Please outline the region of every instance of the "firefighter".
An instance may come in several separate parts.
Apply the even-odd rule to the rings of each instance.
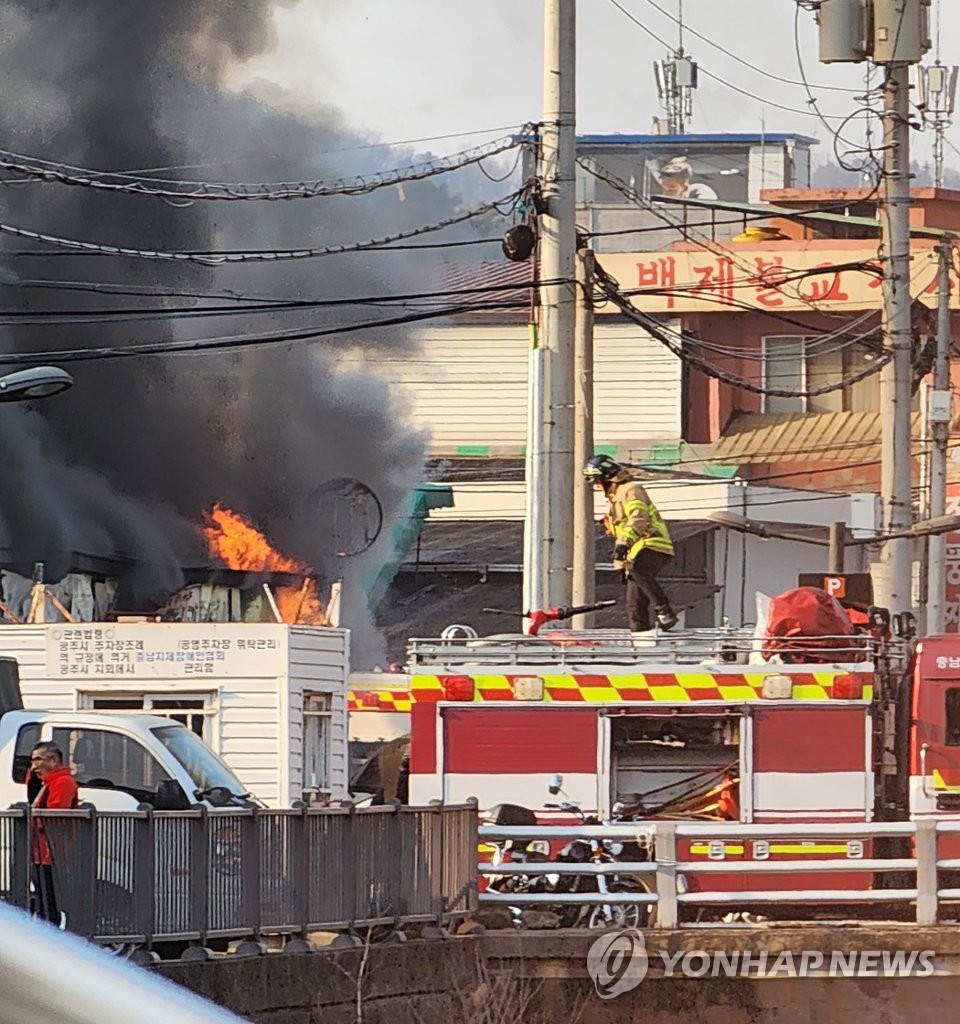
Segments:
[[[647,631],[657,624],[665,630],[671,629],[678,621],[666,594],[655,577],[674,556],[674,548],[666,526],[644,487],[628,470],[605,455],[595,455],[585,464],[584,475],[596,486],[602,488],[609,503],[609,515],[604,518],[605,529],[615,540],[613,556],[615,568],[623,573],[627,588],[626,600],[629,625],[632,631]]]

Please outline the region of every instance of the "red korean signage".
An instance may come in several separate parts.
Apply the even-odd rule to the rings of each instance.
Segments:
[[[658,253],[605,253],[598,256],[598,263],[627,291],[632,292],[633,302],[647,313],[711,312],[726,308],[789,311],[810,310],[811,306],[825,310],[879,309],[882,299],[882,270],[874,249],[789,248],[769,246],[761,250],[730,243],[723,245],[717,243],[693,250]],[[937,305],[938,283],[937,252],[931,248],[913,248],[911,275],[911,294],[931,308]],[[960,308],[960,282],[955,271],[951,281],[951,307]]]

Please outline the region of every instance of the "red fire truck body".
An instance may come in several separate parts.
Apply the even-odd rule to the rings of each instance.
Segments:
[[[822,637],[809,657],[799,646],[778,664],[758,657],[756,640],[743,633],[715,630],[648,637],[612,631],[571,632],[411,641],[408,654],[410,725],[410,802],[478,800],[481,810],[506,802],[532,808],[545,823],[557,817],[550,804],[560,799],[578,802],[583,813],[608,820],[615,810],[631,812],[635,820],[684,820],[772,824],[816,824],[930,817],[955,818],[960,812],[960,638],[932,636],[910,646],[870,636],[838,638],[836,652],[825,652]],[[687,876],[689,889],[741,889],[748,882],[750,861],[802,856],[823,859],[871,857],[875,850],[869,841],[784,838],[761,841],[717,839],[681,843],[681,860],[743,860],[745,872]],[[765,872],[764,889],[866,889],[876,884],[871,872],[805,872],[801,876]],[[563,797],[549,795],[551,777],[562,775]]]

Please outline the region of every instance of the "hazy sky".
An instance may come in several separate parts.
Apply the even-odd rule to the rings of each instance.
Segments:
[[[543,0],[299,0],[287,0],[277,13],[278,50],[245,70],[242,81],[258,74],[300,94],[307,103],[338,107],[348,126],[388,142],[513,126],[542,115]],[[799,83],[794,27],[797,8],[793,0],[684,0],[685,48],[700,65],[701,77],[691,130],[701,132],[794,132],[819,137],[817,163],[831,155],[832,147],[824,126],[814,115],[778,109],[772,103],[809,111],[803,85],[777,81],[751,69],[690,33],[692,29],[757,67]],[[578,132],[646,133],[659,109],[651,64],[665,49],[609,0],[580,0],[578,18]],[[854,93],[827,90],[823,86],[862,88],[867,65],[820,65],[814,15],[799,11],[799,38],[805,73],[824,114],[846,116],[858,107]],[[676,16],[678,0],[616,0],[630,15],[673,46],[677,41],[677,24],[655,7]],[[940,3],[941,61],[960,63],[960,4],[955,0],[934,0],[934,25]],[[928,160],[931,132],[913,133],[914,156]],[[464,140],[430,143],[435,152],[463,148]],[[707,75],[728,81],[751,95],[745,96],[725,87]],[[947,163],[960,167],[960,155],[947,148]],[[959,125],[947,136],[960,148]]]

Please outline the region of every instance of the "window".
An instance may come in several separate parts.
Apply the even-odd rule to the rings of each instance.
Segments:
[[[203,739],[207,739],[208,723],[212,722],[213,710],[203,697],[174,698],[149,697],[149,707],[144,709],[179,722]]]
[[[960,687],[954,687],[947,690],[945,694],[945,745],[950,746],[960,746]]]
[[[870,347],[838,337],[826,337],[819,335],[782,335],[763,337],[763,388],[791,391],[814,390],[837,382],[867,368],[877,354]],[[874,374],[848,386],[822,394],[808,397],[765,395],[763,412],[771,413],[875,412],[879,410],[879,374]]]
[[[30,759],[33,748],[40,740],[41,728],[39,723],[30,723],[21,727],[17,736],[14,752],[12,778],[15,783],[25,784],[30,767]]]
[[[327,790],[329,786],[329,765],[332,712],[332,699],[330,694],[322,693],[303,693],[303,733],[304,767],[303,789],[309,791]]]
[[[104,729],[55,727],[51,737],[64,753],[65,761],[73,768],[78,784],[100,788],[114,788],[123,790],[143,799],[155,796],[159,782],[171,778],[166,771],[146,748],[134,738]]]
[[[181,723],[210,745],[213,738],[213,722],[216,711],[213,693],[170,694],[130,693],[125,694],[88,692],[79,694],[79,709],[132,713],[147,713],[172,719]]]

